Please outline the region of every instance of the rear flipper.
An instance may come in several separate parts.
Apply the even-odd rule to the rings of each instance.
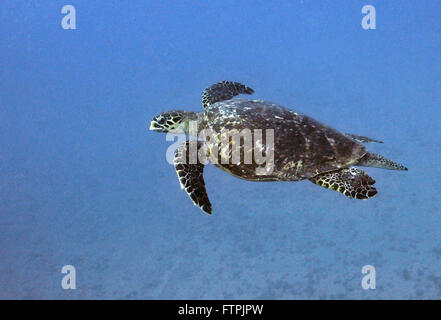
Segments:
[[[375,180],[370,177],[362,170],[352,167],[346,168],[335,171],[319,174],[308,180],[318,185],[341,193],[348,197],[356,199],[367,199],[377,195],[377,190],[371,185],[375,184]]]
[[[359,161],[356,165],[360,166],[373,167],[386,169],[393,170],[398,170],[407,171],[408,169],[404,166],[400,164],[394,162],[378,154],[374,153],[367,152]]]
[[[375,142],[378,143],[385,143],[382,141],[370,138],[365,136],[361,136],[353,134],[346,133],[345,135],[358,142],[363,143]]]

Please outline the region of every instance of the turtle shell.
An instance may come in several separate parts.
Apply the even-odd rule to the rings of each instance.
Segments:
[[[215,103],[206,107],[199,126],[200,129],[207,129],[205,135],[205,146],[210,162],[233,175],[246,180],[269,181],[295,181],[310,178],[320,173],[332,171],[355,164],[366,152],[365,147],[361,144],[342,133],[310,117],[277,104],[260,100],[252,100],[235,99]]]

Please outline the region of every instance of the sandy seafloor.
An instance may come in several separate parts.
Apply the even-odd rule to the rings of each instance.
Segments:
[[[441,185],[440,178],[441,98],[441,30],[439,1],[373,1],[377,15],[376,30],[363,30],[360,26],[362,1],[243,1],[183,2],[165,1],[93,3],[75,0],[77,30],[61,29],[61,4],[50,1],[4,1],[0,7],[0,283],[0,299],[414,299],[439,299],[441,295]],[[408,173],[369,168],[365,169],[377,182],[378,196],[366,201],[356,201],[309,183],[258,183],[239,180],[210,165],[205,169],[205,178],[214,213],[211,217],[202,213],[180,189],[174,168],[166,162],[165,153],[170,144],[164,135],[147,131],[149,119],[168,109],[201,110],[200,95],[203,88],[222,79],[240,81],[256,89],[253,98],[274,101],[307,114],[338,129],[386,141],[367,148],[407,165]],[[76,290],[61,289],[61,268],[66,264],[76,267]],[[373,265],[376,270],[376,290],[362,290],[362,266]]]

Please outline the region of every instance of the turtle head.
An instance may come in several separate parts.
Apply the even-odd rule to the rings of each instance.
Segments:
[[[197,121],[198,116],[196,112],[190,112],[178,110],[174,111],[169,111],[161,113],[153,118],[150,124],[149,129],[154,131],[161,132],[181,133],[183,132],[188,133],[189,120],[190,121],[194,120]]]

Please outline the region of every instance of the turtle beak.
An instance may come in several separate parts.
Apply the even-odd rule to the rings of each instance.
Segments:
[[[163,126],[159,125],[155,119],[151,121],[150,125],[149,130],[159,132],[168,132]]]
[[[156,123],[155,121],[151,121],[150,125],[149,130],[156,131],[157,131],[158,128],[156,127]]]

